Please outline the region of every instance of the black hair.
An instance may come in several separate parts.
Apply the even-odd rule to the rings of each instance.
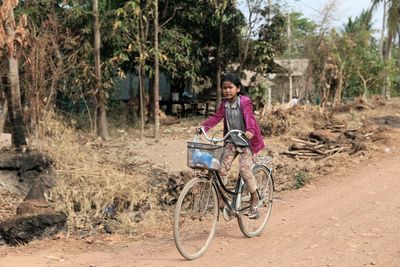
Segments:
[[[226,81],[232,82],[236,87],[241,88],[242,88],[241,80],[239,76],[240,75],[238,75],[234,73],[227,73],[223,75],[221,79],[221,86],[222,88],[222,84]]]

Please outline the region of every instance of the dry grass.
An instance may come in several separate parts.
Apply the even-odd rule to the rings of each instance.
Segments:
[[[95,139],[89,135],[82,134],[64,123],[62,118],[57,117],[52,113],[48,113],[40,125],[38,140],[32,144],[47,154],[53,159],[57,177],[57,184],[48,195],[48,200],[58,210],[65,212],[68,216],[68,228],[69,232],[95,231],[103,229],[106,225],[111,228],[113,232],[134,233],[141,231],[144,226],[149,227],[156,224],[160,221],[168,220],[168,218],[161,218],[157,203],[156,194],[152,194],[148,187],[149,177],[138,172],[128,171],[120,165],[106,160],[106,152],[96,148],[102,145],[100,141]],[[147,208],[144,213],[143,207]]]

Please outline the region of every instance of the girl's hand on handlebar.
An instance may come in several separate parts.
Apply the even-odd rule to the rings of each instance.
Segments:
[[[202,134],[202,126],[198,126],[197,128],[196,126],[195,132],[197,135]]]
[[[244,134],[247,139],[250,140],[253,138],[254,134],[248,131],[247,130]]]

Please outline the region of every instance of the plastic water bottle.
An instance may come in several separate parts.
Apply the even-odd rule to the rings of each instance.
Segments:
[[[202,152],[202,154],[200,156],[200,160],[201,164],[208,168],[212,167],[211,166],[211,164],[213,157],[212,155],[206,152]]]
[[[213,156],[210,154],[206,152],[196,151],[194,151],[192,155],[192,159],[193,163],[197,165],[201,165],[202,167],[209,168],[211,167],[212,159],[213,161]]]
[[[193,164],[198,164],[198,163],[200,160],[200,154],[201,152],[197,150],[194,150],[192,153],[192,160]]]
[[[220,161],[218,160],[219,159],[213,158],[211,162],[210,169],[217,170],[219,169],[220,165]]]

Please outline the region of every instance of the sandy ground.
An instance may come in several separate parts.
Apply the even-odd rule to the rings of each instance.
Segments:
[[[127,242],[111,235],[93,238],[58,237],[49,240],[35,241],[19,248],[0,247],[0,267],[15,266],[370,266],[400,266],[400,158],[396,149],[379,158],[365,162],[346,170],[341,170],[326,177],[321,177],[302,189],[277,193],[271,218],[263,235],[254,239],[245,238],[241,233],[235,220],[228,222],[221,220],[218,225],[216,237],[204,256],[194,261],[185,261],[175,248],[171,233],[166,233],[165,238],[155,238],[150,235],[145,236],[143,240]]]

